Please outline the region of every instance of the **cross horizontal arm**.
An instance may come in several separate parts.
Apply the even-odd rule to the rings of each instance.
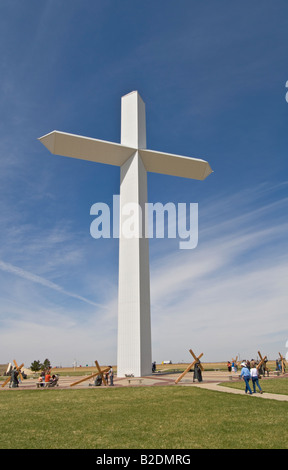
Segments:
[[[212,173],[212,170],[208,162],[204,160],[160,152],[143,149],[139,149],[139,153],[147,171],[175,176],[188,178],[200,180],[204,180],[208,175]]]
[[[193,361],[185,370],[175,381],[175,384],[177,384],[190,370],[196,363],[197,361],[197,359]]]
[[[53,131],[39,138],[40,142],[53,154],[107,164],[118,166],[122,166],[138,149],[129,147],[119,144],[72,134],[58,131]],[[200,180],[204,180],[212,171],[208,162],[204,160],[144,149],[140,149],[139,152],[145,168],[149,172],[151,172]]]
[[[266,355],[263,359],[262,357],[261,360],[257,366],[256,367],[257,369],[261,369],[260,368],[267,358]]]
[[[203,355],[203,353],[201,353],[197,358],[196,356],[192,350],[193,349],[189,349],[190,354],[193,356],[196,361],[199,361],[199,365],[201,370],[204,371],[204,369],[200,361],[200,359]]]
[[[99,375],[99,372],[92,374],[91,375],[81,379],[80,380],[75,382],[69,385],[71,386],[71,387],[75,385],[77,385],[96,376]]]
[[[123,145],[86,137],[57,131],[54,131],[39,138],[40,141],[52,154],[81,159],[95,162],[120,166],[136,152],[136,149],[124,146]]]

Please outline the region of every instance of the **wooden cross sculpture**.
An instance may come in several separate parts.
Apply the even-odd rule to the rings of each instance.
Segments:
[[[21,381],[23,381],[23,377],[21,373],[21,369],[24,365],[24,363],[22,363],[19,367],[15,359],[13,361],[17,371],[19,374]],[[5,386],[9,381],[10,383],[11,377],[12,376],[9,376],[3,383],[1,386],[1,387],[5,387]]]
[[[98,371],[98,372],[91,375],[69,385],[72,387],[73,386],[81,383],[96,376],[101,375],[101,377],[105,386],[107,385],[106,378],[105,380],[104,374],[109,371],[110,367],[107,367],[101,370],[101,369],[97,360],[96,359],[95,364]]]
[[[283,356],[282,356],[280,352],[278,353],[280,357],[279,362],[281,363],[282,373],[283,375],[285,372],[285,360]]]
[[[267,360],[267,356],[262,357],[261,353],[260,352],[259,350],[258,353],[258,354],[260,358],[260,361],[258,365],[256,367],[258,371],[264,363],[264,369],[263,367],[264,372],[266,370],[268,374],[269,370],[267,366],[266,368],[265,361]]]
[[[203,354],[202,352],[197,358],[196,356],[192,350],[191,348],[189,351],[192,356],[193,356],[194,360],[180,376],[175,380],[175,384],[177,384],[195,364],[199,362],[199,366],[202,372],[204,369],[200,362],[200,358],[204,355]]]
[[[239,361],[237,361],[238,357],[237,355],[235,359],[232,358],[232,364],[234,362],[235,365],[238,370],[239,366]]]

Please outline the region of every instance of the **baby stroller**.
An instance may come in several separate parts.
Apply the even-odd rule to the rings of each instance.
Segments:
[[[48,385],[49,389],[51,387],[59,386],[58,384],[59,376],[57,375],[53,375],[51,380],[50,380]]]

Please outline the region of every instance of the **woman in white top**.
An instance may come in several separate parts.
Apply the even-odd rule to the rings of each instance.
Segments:
[[[261,394],[263,393],[263,392],[260,386],[259,381],[259,376],[257,368],[255,367],[255,363],[251,363],[251,367],[250,371],[253,387],[253,393],[256,393],[256,384]]]

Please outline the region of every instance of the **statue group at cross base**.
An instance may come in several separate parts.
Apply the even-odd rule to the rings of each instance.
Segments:
[[[12,370],[10,379],[9,388],[15,388],[19,386],[19,378],[18,380],[19,373],[16,367],[15,366]]]

